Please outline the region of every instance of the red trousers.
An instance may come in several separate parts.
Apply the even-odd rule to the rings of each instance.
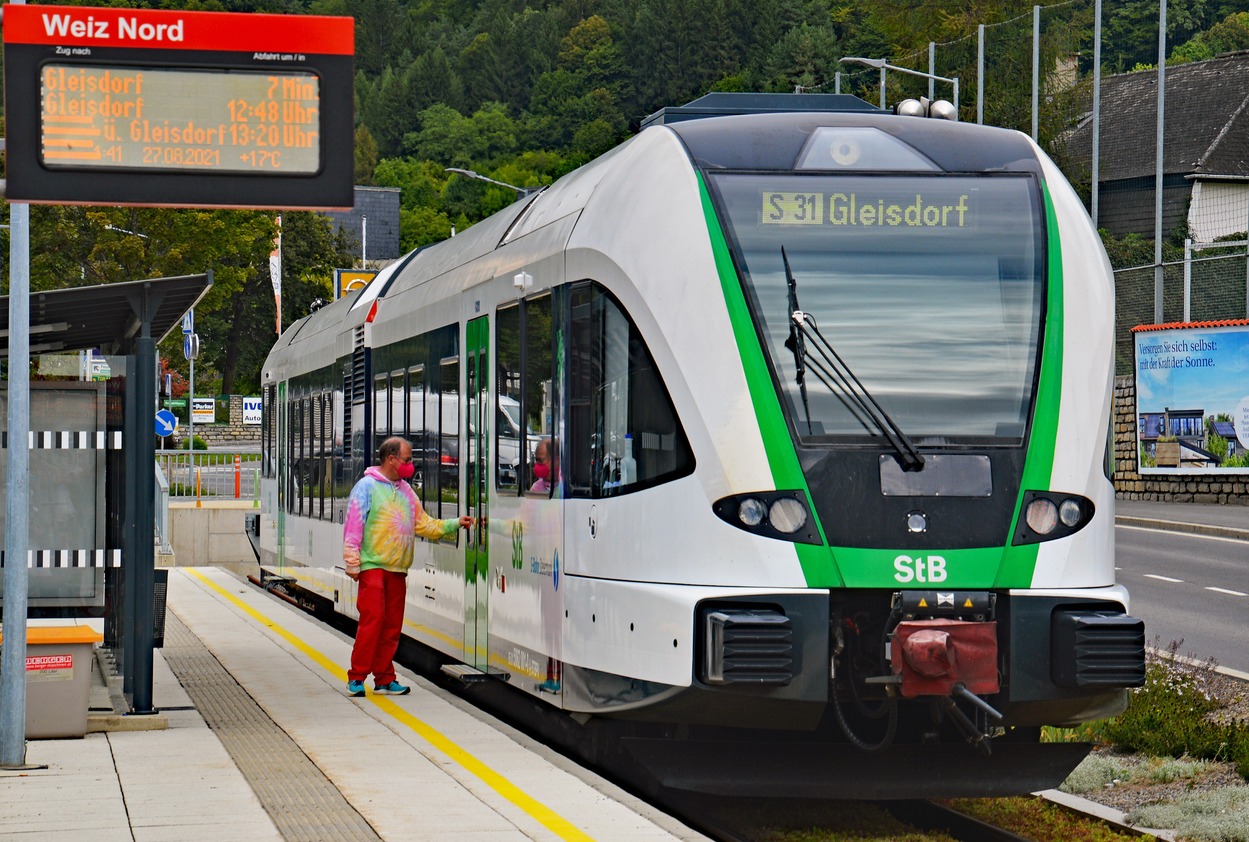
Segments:
[[[404,617],[407,574],[373,568],[362,571],[358,580],[357,606],[359,619],[348,675],[350,681],[364,681],[370,673],[374,676],[375,685],[385,685],[397,679],[393,663],[401,632]]]

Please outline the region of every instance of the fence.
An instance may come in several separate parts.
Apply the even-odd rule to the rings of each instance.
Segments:
[[[261,462],[260,453],[237,454],[187,451],[158,452],[155,460],[168,482],[170,499],[217,499],[258,500],[258,493]]]
[[[1228,320],[1249,318],[1249,241],[1243,240],[1201,244],[1188,240],[1185,247],[1185,259],[1163,263],[1160,319],[1156,309],[1157,293],[1156,274],[1152,265],[1116,270],[1115,275],[1116,297],[1116,375],[1133,374],[1134,343],[1131,328],[1140,325]]]

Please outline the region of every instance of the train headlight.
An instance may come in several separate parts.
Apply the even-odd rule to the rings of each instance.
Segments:
[[[819,545],[823,543],[805,492],[801,490],[769,490],[730,495],[715,501],[712,507],[715,514],[721,519],[732,526],[759,536],[775,539]]]
[[[1068,536],[1082,529],[1092,521],[1095,507],[1092,501],[1082,496],[1067,493],[1046,491],[1025,491],[1023,497],[1023,509],[1013,543],[1019,545],[1054,540]]]
[[[741,501],[738,510],[738,516],[742,523],[749,527],[756,527],[762,522],[766,513],[766,506],[757,498],[750,497]]]
[[[1051,500],[1044,498],[1038,498],[1029,503],[1026,509],[1025,516],[1026,523],[1031,530],[1039,535],[1047,535],[1053,531],[1058,522],[1058,508]]]
[[[807,516],[806,507],[799,501],[790,497],[784,497],[773,502],[769,509],[769,519],[773,527],[784,534],[792,534],[802,529],[807,524]]]

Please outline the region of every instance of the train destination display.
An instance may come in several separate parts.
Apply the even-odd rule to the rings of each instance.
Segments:
[[[6,7],[4,31],[8,145],[8,199],[76,204],[289,208],[348,208],[353,203],[353,23],[351,18],[20,5]]]

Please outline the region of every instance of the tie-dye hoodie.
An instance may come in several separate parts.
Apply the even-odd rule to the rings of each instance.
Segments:
[[[375,568],[404,573],[409,569],[413,560],[414,534],[435,541],[453,535],[458,531],[458,519],[438,520],[425,513],[410,485],[402,480],[392,482],[376,467],[370,467],[352,490],[344,526],[344,562],[349,573]]]

